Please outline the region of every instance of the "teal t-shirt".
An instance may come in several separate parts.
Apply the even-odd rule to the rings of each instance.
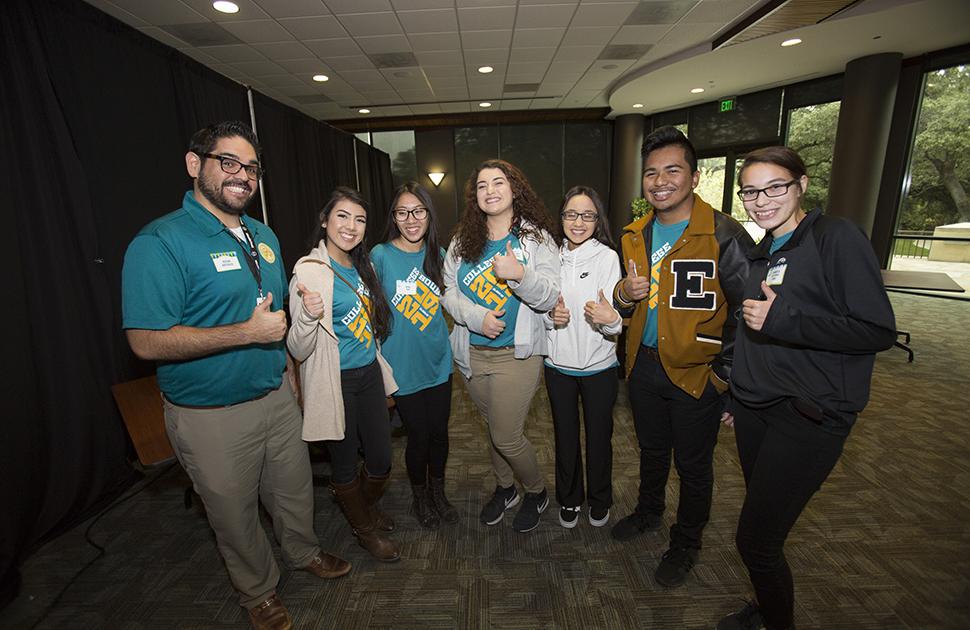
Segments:
[[[769,247],[769,253],[772,254],[779,250],[782,247],[789,241],[795,230],[792,230],[779,237],[772,237],[772,241]]]
[[[452,355],[445,318],[440,308],[441,288],[423,272],[425,249],[415,252],[405,252],[387,241],[374,247],[370,255],[393,315],[393,323],[391,333],[382,345],[382,354],[392,366],[399,389],[395,395],[406,395],[444,383],[452,373]],[[442,249],[439,254],[443,259],[444,253]]]
[[[341,370],[357,368],[368,365],[376,359],[376,345],[373,338],[373,331],[369,317],[370,294],[354,267],[343,267],[331,257],[330,261],[335,273],[333,285],[333,328],[338,340]],[[336,274],[340,274],[347,282],[342,281]],[[361,297],[366,301],[362,304]]]
[[[508,347],[514,345],[514,329],[520,301],[512,292],[507,283],[496,278],[492,268],[492,258],[499,252],[506,253],[506,244],[510,241],[520,263],[528,264],[518,238],[511,234],[498,241],[487,241],[482,257],[478,262],[462,261],[458,271],[459,285],[461,292],[475,303],[492,310],[504,309],[504,314],[499,319],[507,324],[502,333],[494,340],[471,331],[470,335],[470,345],[494,347]]]
[[[137,234],[126,251],[122,275],[123,328],[128,329],[167,330],[175,326],[209,328],[243,322],[250,318],[259,296],[258,285],[246,261],[248,250],[223,225],[219,220],[196,201],[192,191],[187,191],[181,208],[150,223]],[[275,343],[237,347],[190,360],[158,362],[157,375],[160,391],[175,404],[203,406],[226,405],[251,400],[281,386],[286,357],[283,340]],[[263,295],[272,294],[271,311],[281,311],[289,290],[277,238],[270,228],[247,216],[242,219],[252,235],[257,249]]]
[[[679,239],[689,223],[689,220],[667,225],[655,219],[652,223],[652,251],[650,255],[650,288],[648,296],[648,311],[642,338],[642,344],[656,349],[658,341],[658,313],[660,276],[661,262]]]

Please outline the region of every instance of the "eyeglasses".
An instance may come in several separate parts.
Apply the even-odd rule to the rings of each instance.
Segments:
[[[753,189],[753,188],[738,190],[737,195],[742,202],[752,202],[757,200],[758,196],[762,193],[769,198],[776,198],[785,195],[793,184],[795,184],[799,181],[796,179],[788,182],[775,184],[761,189]]]
[[[401,207],[394,210],[393,214],[395,221],[402,223],[406,222],[409,216],[413,216],[414,219],[420,221],[425,219],[428,215],[428,209],[423,206],[416,206],[412,208]]]
[[[560,214],[563,220],[572,222],[581,217],[582,221],[588,223],[596,222],[598,218],[598,214],[594,212],[585,212],[581,213],[574,211],[566,211]]]
[[[262,167],[255,165],[244,164],[233,158],[210,153],[203,153],[202,156],[218,160],[222,171],[227,174],[235,174],[244,169],[248,178],[252,180],[258,180],[266,171]]]

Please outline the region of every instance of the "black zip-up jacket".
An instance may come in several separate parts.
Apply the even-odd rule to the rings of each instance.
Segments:
[[[847,435],[858,413],[867,405],[875,353],[892,347],[896,337],[895,318],[883,284],[878,263],[868,239],[858,227],[845,220],[824,215],[816,208],[802,220],[788,242],[773,254],[769,254],[772,238],[769,233],[749,254],[751,266],[743,297],[764,299],[760,285],[770,273],[775,279],[768,284],[777,295],[759,332],[749,329],[740,317],[731,382],[733,396],[750,407],[764,407],[789,398],[797,409],[808,409],[825,430]]]

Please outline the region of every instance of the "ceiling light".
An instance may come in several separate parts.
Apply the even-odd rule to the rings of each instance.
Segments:
[[[366,108],[362,108],[358,110],[358,113],[363,114],[368,114],[372,111],[371,110]]]
[[[633,108],[638,109],[642,108],[645,106],[641,103],[636,103],[632,105]]]
[[[802,43],[802,40],[799,38],[793,38],[783,41],[781,44],[782,47],[788,47],[796,45]]]
[[[239,10],[239,6],[235,3],[224,0],[219,0],[212,3],[213,8],[218,11],[223,13],[230,14],[236,14]]]
[[[493,72],[494,68],[490,66],[482,66],[478,68],[478,72],[483,74],[487,74]]]
[[[329,76],[322,74],[317,74],[312,77],[313,81],[318,82],[325,82],[329,80]]]
[[[699,87],[690,90],[691,94],[696,94],[703,93],[706,89]]]
[[[480,102],[478,107],[485,108],[491,107],[492,104],[489,102]]]

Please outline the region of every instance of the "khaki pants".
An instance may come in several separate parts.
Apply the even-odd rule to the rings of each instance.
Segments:
[[[166,429],[176,455],[202,500],[232,583],[240,595],[240,604],[247,609],[259,604],[275,592],[280,575],[270,543],[260,523],[258,505],[260,499],[272,518],[275,535],[281,546],[284,559],[293,568],[305,567],[319,552],[318,540],[313,529],[313,486],[307,446],[301,439],[302,418],[288,382],[285,378],[282,387],[260,399],[223,408],[195,409],[164,402]]]
[[[488,349],[470,347],[470,361],[472,376],[467,385],[470,395],[487,423],[491,442],[491,457],[497,484],[504,488],[513,485],[516,476],[521,482],[526,492],[533,493],[541,492],[545,485],[538,464],[534,448],[524,435],[524,424],[532,401],[539,384],[542,366],[542,356],[534,356],[523,360],[515,359],[513,349]]]

